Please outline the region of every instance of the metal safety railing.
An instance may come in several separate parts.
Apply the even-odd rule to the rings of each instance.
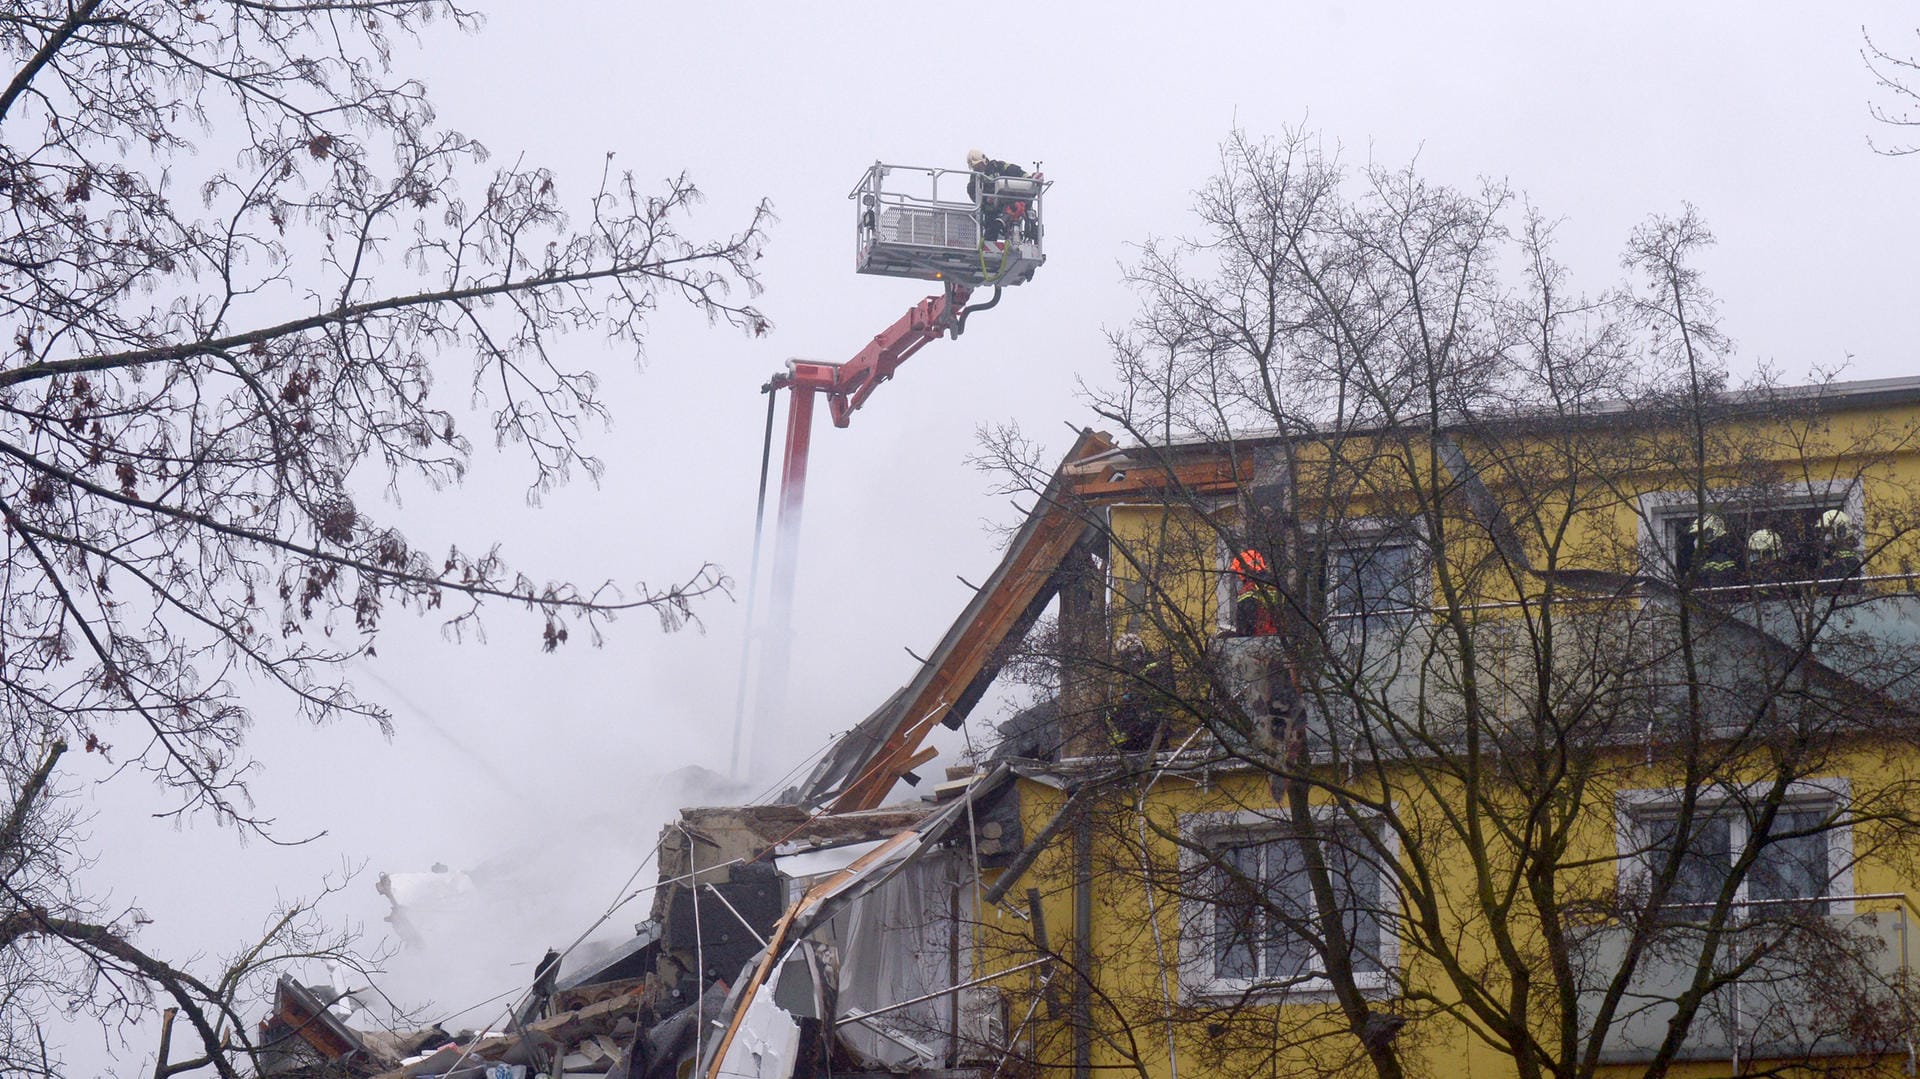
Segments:
[[[974,250],[979,242],[979,200],[968,189],[970,180],[977,189],[977,174],[960,169],[896,167],[877,162],[868,168],[848,197],[856,202],[857,242],[864,251],[875,242]]]
[[[1006,177],[955,168],[897,166],[875,161],[849,193],[856,211],[856,270],[863,273],[970,284],[1019,283],[1045,260],[1041,248],[1041,203],[1049,182],[1038,176]],[[1016,209],[1016,219],[1010,222],[1005,215]]]

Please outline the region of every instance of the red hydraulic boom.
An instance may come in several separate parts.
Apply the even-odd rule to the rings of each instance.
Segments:
[[[770,596],[770,620],[762,659],[758,708],[763,724],[771,711],[779,707],[786,683],[790,651],[790,615],[796,578],[798,542],[816,397],[825,394],[834,426],[848,427],[852,415],[897,368],[925,345],[947,335],[959,336],[969,314],[998,302],[998,289],[992,301],[970,308],[966,306],[973,288],[949,282],[944,293],[921,300],[844,364],[794,360],[762,388],[767,393],[789,390],[788,420],[782,467]]]
[[[971,288],[950,284],[943,295],[924,298],[844,364],[791,360],[787,371],[773,377],[762,389],[767,392],[791,390],[779,506],[779,527],[783,536],[790,527],[797,531],[804,492],[815,394],[826,394],[833,425],[842,428],[848,427],[852,413],[863,405],[879,385],[891,378],[897,368],[921,348],[952,331],[956,337],[962,328]],[[776,580],[780,579],[778,546],[776,550]]]
[[[798,541],[816,397],[825,394],[834,426],[848,427],[852,414],[917,351],[943,336],[960,336],[970,313],[996,305],[1003,286],[1026,283],[1043,263],[1041,201],[1049,184],[1041,175],[977,156],[984,162],[967,170],[907,168],[875,162],[848,196],[855,204],[857,273],[942,282],[944,290],[917,303],[846,362],[837,364],[795,360],[762,387],[764,392],[790,391],[776,530],[768,625],[762,640],[757,716],[762,731],[782,706],[789,658],[789,628],[796,574]],[[739,775],[750,642],[742,646],[742,677],[736,709],[733,773]],[[968,307],[974,291],[993,285],[993,299]],[[764,510],[767,461],[763,458],[760,508]],[[769,400],[767,451],[771,449],[773,401]],[[750,583],[747,617],[752,624],[755,587]],[[757,576],[760,522],[757,518],[754,560]]]

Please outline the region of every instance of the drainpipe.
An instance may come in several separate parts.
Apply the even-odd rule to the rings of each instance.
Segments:
[[[1074,1073],[1075,1079],[1091,1079],[1091,990],[1088,983],[1093,967],[1093,952],[1091,943],[1093,854],[1091,816],[1083,811],[1074,824],[1074,893],[1075,917],[1074,964],[1079,977],[1074,978],[1072,998]]]
[[[948,964],[949,986],[958,987],[961,983],[960,957],[961,937],[961,883],[957,866],[950,866]],[[956,993],[948,1002],[950,1014],[950,1036],[946,1065],[950,1069],[957,1067],[962,1036],[961,1022],[962,1016],[961,998],[956,988]]]

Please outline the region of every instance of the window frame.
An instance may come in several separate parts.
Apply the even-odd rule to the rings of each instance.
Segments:
[[[1180,980],[1183,996],[1196,1001],[1228,999],[1237,1000],[1304,1001],[1332,999],[1333,986],[1323,970],[1283,985],[1260,977],[1221,975],[1215,966],[1216,914],[1220,905],[1200,895],[1190,894],[1182,900],[1179,952]],[[1278,810],[1244,810],[1229,812],[1188,814],[1180,817],[1182,880],[1197,880],[1213,870],[1212,860],[1197,847],[1211,850],[1231,842],[1263,842],[1285,837],[1291,827]],[[1391,864],[1381,864],[1377,867],[1380,939],[1375,953],[1380,970],[1355,973],[1359,989],[1373,997],[1390,993],[1397,977],[1400,957],[1398,893]],[[1338,806],[1314,806],[1314,819],[1331,827],[1364,827],[1379,814],[1361,813],[1359,822]],[[1394,831],[1374,823],[1389,859],[1397,860],[1399,845]]]
[[[1237,628],[1235,615],[1238,596],[1235,575],[1231,570],[1232,561],[1237,552],[1224,534],[1215,539],[1216,570],[1215,603],[1215,628],[1222,633],[1231,633]]]
[[[1721,514],[1808,508],[1838,508],[1849,514],[1859,554],[1864,558],[1866,527],[1863,485],[1856,479],[1790,481],[1761,494],[1739,487],[1709,487],[1706,492],[1707,512]],[[1642,574],[1672,583],[1678,576],[1678,552],[1670,538],[1675,526],[1684,527],[1683,520],[1697,513],[1696,493],[1690,491],[1663,490],[1640,493],[1636,499],[1638,551]],[[1713,587],[1762,589],[1815,582],[1824,578],[1792,577],[1775,581],[1743,582]]]
[[[1408,530],[1371,527],[1362,531],[1343,530],[1325,544],[1320,583],[1324,616],[1329,624],[1363,625],[1370,621],[1386,621],[1417,617],[1430,607],[1432,588],[1432,558],[1423,535]],[[1335,554],[1357,551],[1375,552],[1387,548],[1399,548],[1407,551],[1407,570],[1404,580],[1417,591],[1424,582],[1428,602],[1423,606],[1416,597],[1414,604],[1350,610],[1336,608],[1334,598],[1338,592],[1334,575]]]
[[[1357,630],[1370,622],[1380,623],[1417,618],[1431,610],[1433,587],[1433,557],[1423,525],[1420,521],[1400,522],[1374,515],[1318,524],[1311,529],[1321,541],[1321,563],[1317,572],[1318,606],[1328,630],[1351,626]],[[1335,591],[1331,574],[1334,551],[1386,546],[1407,547],[1410,557],[1409,578],[1426,597],[1411,606],[1398,606],[1369,611],[1335,611],[1330,604]],[[1216,589],[1217,628],[1226,632],[1235,629],[1234,614],[1238,596],[1235,576],[1230,564],[1239,551],[1223,536],[1216,541],[1218,583]]]
[[[1854,914],[1854,853],[1850,805],[1851,783],[1845,778],[1791,781],[1781,807],[1784,812],[1806,807],[1827,807],[1837,812],[1835,824],[1823,834],[1827,843],[1827,895],[1801,898],[1806,902],[1824,902],[1828,917],[1846,917]],[[1616,847],[1619,858],[1618,887],[1623,900],[1642,894],[1657,869],[1661,852],[1653,848],[1650,827],[1655,821],[1669,819],[1685,798],[1680,788],[1651,788],[1616,792]],[[1714,816],[1722,807],[1765,795],[1764,784],[1721,786],[1697,796],[1698,810]],[[1725,855],[1728,866],[1746,847],[1751,831],[1745,813],[1728,813],[1728,843]],[[1749,897],[1756,867],[1751,867],[1737,889],[1731,904],[1737,918],[1746,918],[1753,902]]]

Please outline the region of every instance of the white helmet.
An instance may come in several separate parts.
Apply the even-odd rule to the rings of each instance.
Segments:
[[[975,148],[968,151],[966,156],[969,168],[975,170],[981,169],[989,160],[982,150]]]
[[[1754,530],[1749,536],[1747,545],[1750,554],[1772,557],[1781,553],[1782,539],[1778,532],[1765,528]]]
[[[1823,532],[1838,536],[1843,536],[1851,531],[1852,523],[1850,517],[1843,509],[1833,508],[1823,512],[1819,524]]]
[[[1726,535],[1726,525],[1720,516],[1713,514],[1708,514],[1695,520],[1689,531],[1694,535],[1703,537],[1709,540],[1716,540]]]

